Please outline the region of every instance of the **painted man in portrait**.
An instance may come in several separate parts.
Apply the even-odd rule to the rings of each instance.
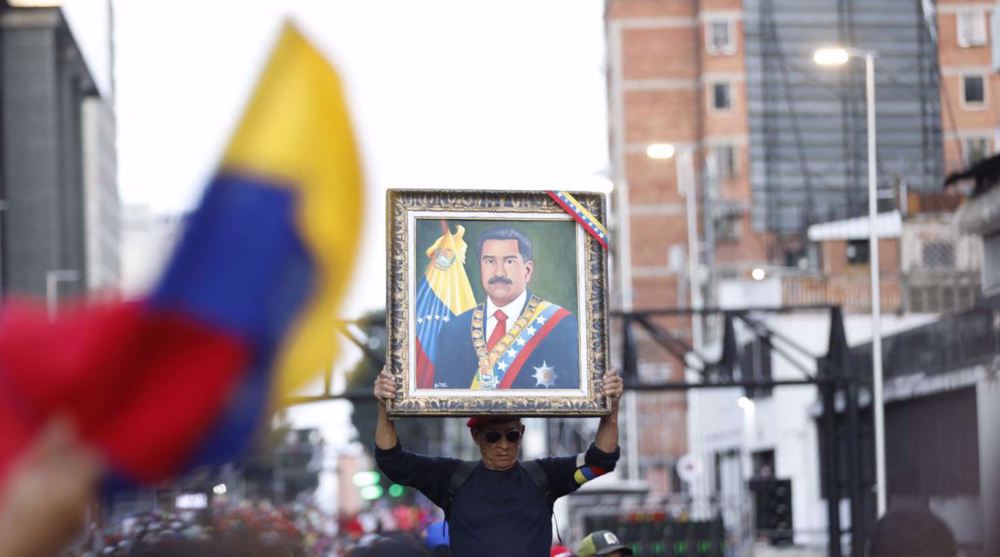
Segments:
[[[565,308],[542,299],[528,289],[535,269],[530,238],[514,226],[501,226],[487,230],[478,238],[477,253],[486,300],[443,325],[438,339],[434,381],[434,388],[509,389],[579,389],[579,350],[577,318]]]

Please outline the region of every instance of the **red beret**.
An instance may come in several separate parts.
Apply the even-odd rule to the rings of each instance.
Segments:
[[[513,422],[516,421],[520,421],[520,416],[515,416],[492,415],[490,416],[475,416],[468,419],[467,424],[468,428],[478,428],[492,424]]]

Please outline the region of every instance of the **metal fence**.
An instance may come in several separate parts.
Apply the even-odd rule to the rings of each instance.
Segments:
[[[1000,352],[1000,311],[988,308],[977,308],[963,312],[943,316],[938,320],[924,326],[883,338],[884,377],[889,378],[918,374],[939,374],[980,364],[990,363]],[[851,348],[851,361],[853,369],[864,379],[871,380],[871,343]]]

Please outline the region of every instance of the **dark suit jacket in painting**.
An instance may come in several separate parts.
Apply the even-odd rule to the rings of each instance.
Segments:
[[[529,292],[528,301],[518,318],[508,325],[507,335],[491,352],[486,349],[484,303],[456,317],[444,325],[439,335],[435,363],[434,387],[456,389],[551,389],[579,389],[579,347],[577,318],[565,308],[542,300]]]

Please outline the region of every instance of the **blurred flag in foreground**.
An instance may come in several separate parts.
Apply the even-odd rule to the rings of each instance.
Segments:
[[[158,481],[194,465],[216,463],[234,457],[248,442],[274,402],[333,364],[337,304],[348,282],[355,254],[362,210],[360,166],[338,75],[292,25],[286,25],[226,153],[160,282],[144,301],[77,310],[53,323],[37,308],[8,303],[0,317],[0,476],[42,424],[59,414],[70,416],[85,439],[102,450],[114,474],[127,481]]]
[[[430,262],[417,288],[415,311],[416,351],[416,383],[418,388],[432,388],[438,336],[443,325],[459,314],[473,308],[477,304],[465,270],[465,260],[467,245],[463,239],[465,228],[459,225],[453,235],[446,222],[441,220],[442,235],[426,251]]]

